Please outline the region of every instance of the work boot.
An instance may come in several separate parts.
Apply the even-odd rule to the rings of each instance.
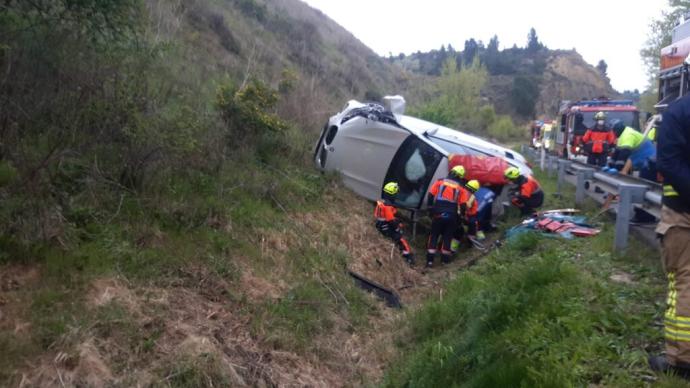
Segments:
[[[427,268],[432,268],[433,266],[433,260],[428,260],[427,258],[426,267]]]
[[[656,372],[660,372],[665,374],[674,375],[690,381],[690,365],[683,367],[671,365],[668,361],[665,356],[661,355],[662,356],[653,356],[649,357],[648,362],[651,369]]]
[[[408,265],[412,267],[415,263],[414,256],[413,254],[407,254],[409,255],[405,255],[404,258]]]
[[[441,258],[442,264],[445,265],[450,263],[451,261],[450,255],[442,255]]]

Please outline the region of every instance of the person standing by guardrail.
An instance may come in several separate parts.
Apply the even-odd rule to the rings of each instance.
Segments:
[[[587,130],[582,139],[586,152],[588,156],[587,160],[587,164],[602,166],[606,165],[606,161],[609,150],[615,142],[615,136],[612,130],[606,123],[606,113],[601,111],[596,113],[594,117],[595,121],[595,125],[591,128]]]
[[[668,280],[668,295],[664,323],[664,332],[666,347],[666,356],[651,356],[648,363],[654,371],[671,372],[690,380],[690,96],[686,96],[670,106],[664,114],[658,136],[657,160],[659,169],[664,179],[661,219],[656,230],[661,239],[662,251],[662,260]]]

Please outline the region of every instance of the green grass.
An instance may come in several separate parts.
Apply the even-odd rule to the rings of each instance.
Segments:
[[[460,385],[472,387],[507,386],[577,386],[592,383],[610,385],[641,385],[641,377],[647,373],[645,348],[661,341],[661,331],[651,325],[659,311],[655,301],[663,290],[662,282],[646,281],[632,286],[610,282],[608,278],[613,269],[610,260],[594,252],[588,253],[582,241],[565,242],[548,239],[535,240],[535,235],[523,235],[515,242],[488,258],[474,270],[464,273],[449,285],[443,301],[430,303],[413,315],[405,333],[411,341],[404,347],[402,361],[390,370],[384,386],[449,386]]]
[[[553,387],[597,385],[610,386],[645,386],[652,373],[647,367],[646,356],[659,352],[663,341],[661,328],[657,326],[663,311],[664,279],[657,252],[642,245],[632,237],[630,249],[620,254],[612,253],[613,225],[602,223],[602,233],[594,238],[567,240],[542,237],[538,234],[522,234],[447,285],[443,300],[430,300],[418,311],[411,313],[397,342],[402,355],[390,365],[383,386],[435,387],[442,386],[490,387],[503,386],[548,386]],[[561,198],[548,195],[545,209],[572,206],[572,190],[567,190]],[[538,173],[538,178],[548,194],[555,192],[555,181]],[[631,275],[633,284],[612,281],[611,275],[620,271]],[[677,379],[662,376],[657,381],[661,387],[680,383]],[[593,215],[597,209],[591,201],[582,207],[585,215]],[[515,217],[508,217],[506,223],[516,222]]]
[[[304,353],[319,350],[312,347],[313,339],[331,330],[340,323],[350,332],[367,329],[370,317],[375,313],[375,305],[370,297],[357,288],[340,265],[333,266],[331,260],[316,261],[313,256],[307,263],[313,264],[299,280],[292,280],[295,286],[276,302],[268,302],[256,309],[253,325],[255,332],[265,334],[267,341],[280,348]]]

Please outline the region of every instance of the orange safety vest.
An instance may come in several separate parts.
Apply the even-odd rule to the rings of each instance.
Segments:
[[[379,200],[374,211],[374,215],[377,221],[382,221],[389,222],[394,220],[397,210],[394,206],[387,204],[384,200]]]
[[[526,198],[530,198],[536,193],[541,191],[541,187],[535,178],[530,175],[526,177],[526,182],[520,186],[520,196]]]
[[[583,135],[582,141],[589,147],[591,147],[590,152],[595,154],[599,154],[607,152],[611,145],[615,143],[615,135],[613,131],[609,130],[588,129],[584,136]]]
[[[433,194],[435,203],[441,201],[453,203],[457,203],[462,187],[459,183],[454,181],[450,179],[441,179],[436,181],[428,193]]]
[[[463,188],[462,190],[462,194],[460,195],[459,202],[461,206],[464,204],[466,209],[465,214],[466,217],[472,217],[476,215],[478,211],[478,202],[473,194],[467,189]]]

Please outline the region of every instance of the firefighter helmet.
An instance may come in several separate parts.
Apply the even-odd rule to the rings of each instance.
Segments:
[[[466,172],[464,166],[460,165],[454,167],[450,170],[450,174],[458,178],[464,178]]]
[[[504,172],[504,177],[510,180],[514,180],[516,179],[520,176],[520,172],[518,168],[514,167],[508,167]]]
[[[480,184],[478,180],[471,180],[465,185],[470,191],[475,192],[480,189]]]
[[[598,121],[599,120],[606,120],[607,115],[606,114],[606,113],[602,111],[598,111],[594,116],[594,119]]]
[[[386,184],[385,184],[383,189],[384,193],[391,195],[395,195],[397,194],[399,190],[399,186],[397,182],[390,182]]]

